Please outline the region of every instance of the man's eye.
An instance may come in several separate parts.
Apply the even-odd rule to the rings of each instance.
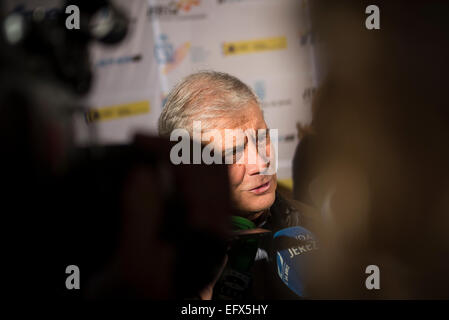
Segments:
[[[238,146],[240,147],[235,147],[231,150],[225,153],[227,157],[232,157],[233,161],[233,163],[236,163],[242,156],[244,152],[244,146]]]
[[[267,144],[268,143],[270,139],[269,134],[269,130],[265,130],[267,131],[263,134],[258,135],[257,139],[257,143],[259,144],[263,144],[263,143]]]
[[[233,154],[235,157],[240,158],[243,153],[244,149],[244,146],[239,146],[241,147],[234,148],[233,153]]]
[[[238,148],[240,149],[236,149],[234,152],[234,156],[238,159],[240,159],[241,155],[242,157],[243,152],[243,148]]]

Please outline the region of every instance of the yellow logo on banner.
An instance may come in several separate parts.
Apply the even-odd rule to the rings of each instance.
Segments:
[[[278,182],[277,183],[281,186],[285,188],[286,188],[291,191],[292,189],[293,191],[293,180],[291,179],[280,179],[276,181]]]
[[[227,42],[223,44],[223,52],[225,56],[229,55],[242,54],[252,53],[256,52],[274,50],[287,49],[287,41],[286,37],[276,37],[272,38],[259,39],[246,41],[231,42]]]
[[[98,109],[93,109],[86,113],[86,121],[89,123],[99,121],[113,120],[114,119],[131,116],[148,113],[150,112],[150,105],[149,101],[141,101],[112,106],[105,107]]]

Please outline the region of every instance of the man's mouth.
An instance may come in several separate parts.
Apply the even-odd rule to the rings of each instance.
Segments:
[[[258,187],[251,189],[249,191],[256,194],[260,194],[266,192],[270,187],[271,183],[270,181],[272,180],[269,180],[269,181],[263,184],[258,186]]]

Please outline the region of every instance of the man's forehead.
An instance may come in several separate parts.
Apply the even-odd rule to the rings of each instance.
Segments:
[[[247,107],[243,109],[239,112],[234,112],[226,115],[218,116],[212,120],[209,120],[205,127],[208,128],[204,131],[215,130],[223,131],[226,129],[231,129],[236,130],[240,129],[244,131],[248,129],[261,129],[266,128],[266,124],[263,118],[262,112],[256,104],[252,104]]]

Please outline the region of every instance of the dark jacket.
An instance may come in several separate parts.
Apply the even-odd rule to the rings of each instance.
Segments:
[[[270,208],[269,215],[266,222],[263,227],[272,231],[276,232],[282,229],[294,226],[301,226],[313,231],[315,230],[319,222],[319,215],[316,209],[293,199],[288,199],[277,192],[276,193],[275,201]]]
[[[313,232],[319,224],[319,216],[315,209],[294,200],[288,200],[278,192],[276,192],[276,197],[265,222],[261,227],[272,231],[272,235],[261,240],[259,247],[267,252],[269,258],[255,261],[252,270],[253,277],[251,295],[255,299],[301,299],[282,282],[277,273],[276,259],[276,253],[273,244],[273,237],[274,233],[282,229],[294,226],[301,226]]]

